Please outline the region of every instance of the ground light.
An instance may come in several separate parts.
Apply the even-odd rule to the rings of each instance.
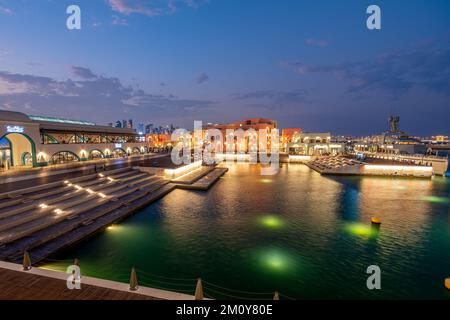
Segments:
[[[259,217],[258,222],[263,226],[272,229],[276,229],[280,228],[284,226],[284,222],[280,217],[273,215],[264,215],[266,216]]]
[[[263,183],[268,184],[273,182],[273,180],[269,179],[261,179],[260,181]]]
[[[106,230],[111,231],[117,231],[121,228],[117,225],[111,225],[107,227]]]
[[[377,236],[379,232],[379,228],[377,226],[373,226],[373,225],[354,222],[353,223],[349,223],[345,226],[345,230],[349,233],[360,237],[368,238],[372,238]]]
[[[269,248],[267,249],[261,249],[258,253],[258,261],[260,266],[266,271],[274,272],[279,273],[290,272],[288,271],[294,269],[295,265],[295,258],[291,254],[278,248]]]

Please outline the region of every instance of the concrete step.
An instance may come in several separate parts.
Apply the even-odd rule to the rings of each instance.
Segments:
[[[93,196],[89,196],[90,198],[82,201],[78,203],[71,203],[67,210],[63,210],[62,213],[58,214],[53,212],[40,217],[40,219],[34,219],[18,225],[12,228],[0,232],[0,243],[7,243],[35,233],[35,232],[46,228],[72,216],[79,214],[79,213],[96,207],[110,200],[107,199],[98,199],[94,201],[87,201],[89,200],[93,200]]]
[[[16,239],[24,234],[28,227],[28,232],[34,232],[40,228],[47,226],[48,220],[42,219],[50,215],[54,215],[54,211],[58,209],[63,213],[58,216],[67,218],[85,211],[90,210],[110,200],[111,199],[99,198],[97,194],[89,194],[83,189],[70,192],[63,196],[55,198],[51,201],[47,201],[47,208],[38,208],[38,204],[33,204],[28,207],[29,211],[22,211],[20,215],[16,214],[8,219],[4,219],[0,221],[0,231],[10,232],[12,228],[17,235]],[[111,196],[119,198],[134,192],[139,188],[131,188],[127,185],[120,185],[111,189],[108,184],[104,184],[102,187],[94,188],[98,191],[104,189],[109,191],[104,193],[107,195],[114,190],[116,193]],[[147,185],[152,184],[157,182],[156,177],[144,173],[136,175],[142,181]],[[11,236],[6,236],[0,233],[0,242],[4,243],[12,240]],[[37,225],[32,221],[41,218],[41,224]],[[99,200],[89,205],[89,201],[96,198]],[[80,195],[80,198],[72,201],[66,201],[75,197]],[[54,217],[52,221],[60,220],[59,217]],[[119,193],[116,192],[122,189],[129,189]],[[92,186],[90,189],[94,191]],[[145,176],[145,179],[140,177]],[[101,181],[96,182],[101,184]],[[19,226],[22,229],[18,230]]]
[[[148,175],[147,173],[142,173],[138,171],[135,171],[135,174],[133,176],[125,177],[127,178],[122,178],[121,177],[120,182],[124,182],[124,183],[135,179],[144,177]]]
[[[85,239],[89,236],[103,229],[109,225],[125,218],[136,211],[159,199],[173,190],[175,186],[164,180],[164,185],[156,187],[150,192],[139,192],[138,194],[130,196],[126,199],[127,203],[122,204],[121,202],[109,203],[106,206],[94,211],[85,217],[79,216],[76,221],[65,221],[57,226],[57,231],[50,232],[47,238],[40,236],[33,241],[26,239],[17,250],[12,254],[12,250],[8,251],[10,255],[7,260],[21,262],[24,248],[28,248],[33,263],[38,262],[44,259],[55,252],[63,249],[77,242]],[[89,224],[87,225],[83,224],[86,220]]]
[[[20,198],[14,199],[6,198],[9,200],[2,201],[0,204],[0,208],[4,208],[9,207],[22,203],[23,200]]]

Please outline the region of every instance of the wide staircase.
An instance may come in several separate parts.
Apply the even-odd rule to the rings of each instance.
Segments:
[[[125,217],[151,201],[161,197],[171,191],[175,187],[160,177],[129,168],[122,168],[97,174],[93,174],[19,190],[0,195],[0,260],[19,261],[25,250],[29,251],[33,261],[40,261],[50,254],[104,228],[110,224]]]

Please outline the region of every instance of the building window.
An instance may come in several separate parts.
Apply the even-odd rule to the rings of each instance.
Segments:
[[[55,154],[51,157],[50,162],[52,164],[59,164],[73,162],[79,161],[79,159],[74,153],[66,151],[62,151]]]
[[[98,150],[93,150],[90,152],[89,159],[93,160],[94,159],[99,159],[104,158],[104,157],[103,153]]]
[[[111,153],[111,157],[114,158],[125,158],[127,156],[126,152],[122,149],[119,148],[112,151],[114,152]]]

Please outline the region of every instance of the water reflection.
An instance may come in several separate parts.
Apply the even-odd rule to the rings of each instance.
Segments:
[[[447,180],[434,180],[364,177],[324,177],[300,164],[284,165],[276,176],[261,177],[259,166],[246,164],[229,165],[230,171],[208,192],[177,190],[118,225],[121,229],[106,231],[62,254],[57,258],[66,259],[80,258],[84,274],[105,277],[116,280],[127,279],[132,265],[150,274],[179,278],[194,278],[199,277],[225,287],[251,291],[271,292],[278,290],[289,296],[303,298],[442,298],[442,280],[450,270],[450,217],[448,203],[442,201],[450,196],[450,185]],[[383,290],[369,293],[365,284],[367,265],[378,264],[383,269]],[[373,216],[381,217],[382,225],[378,230],[369,222]],[[269,179],[271,183],[263,183],[260,179]]]
[[[345,230],[350,234],[366,238],[373,238],[377,236],[379,234],[380,228],[379,226],[372,225],[360,223],[349,223],[345,225]]]
[[[284,222],[280,217],[273,215],[265,215],[258,218],[258,223],[264,227],[271,229],[278,229],[283,227],[285,223]]]

